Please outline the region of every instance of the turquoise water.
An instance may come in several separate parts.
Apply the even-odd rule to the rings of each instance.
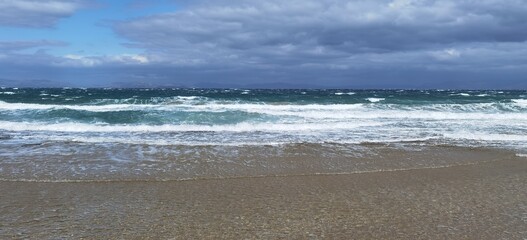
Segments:
[[[143,144],[237,144],[271,144],[316,142],[349,142],[422,141],[431,139],[454,143],[460,140],[476,141],[480,144],[497,144],[516,145],[527,141],[527,91],[460,91],[438,90],[421,91],[401,90],[254,90],[232,89],[11,89],[5,88],[0,91],[0,128],[4,138],[33,136],[33,140],[54,141],[121,142]]]
[[[494,147],[511,149],[523,157],[527,151],[527,91],[399,90],[259,90],[237,89],[24,89],[2,88],[0,92],[0,179],[68,179],[110,177],[118,173],[125,178],[133,178],[134,174],[150,175],[195,176],[202,174],[228,175],[240,166],[246,171],[257,169],[281,169],[284,163],[299,156],[311,159],[335,159],[321,167],[338,171],[340,164],[351,159],[359,159],[369,151],[364,144],[385,144],[416,149],[425,146]]]

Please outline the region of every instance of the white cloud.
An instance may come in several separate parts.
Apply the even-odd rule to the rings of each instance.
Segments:
[[[76,65],[81,66],[90,67],[102,64],[103,62],[100,60],[96,58],[83,56],[79,55],[69,54],[70,55],[65,55],[64,58],[68,60],[72,60],[65,63],[65,65]]]
[[[53,13],[56,14],[69,14],[75,11],[78,7],[78,3],[73,1],[48,1],[14,0],[0,0],[0,9],[9,9],[9,8],[20,11],[31,12]]]
[[[461,52],[455,49],[446,49],[439,51],[435,51],[431,52],[431,55],[437,59],[443,61],[456,59],[461,57]]]
[[[102,65],[123,64],[146,64],[150,62],[147,56],[142,55],[130,54],[111,55],[97,56],[86,56],[73,54],[63,55],[64,61],[62,61],[57,65],[62,66],[72,66],[93,67]]]
[[[391,8],[395,9],[399,9],[411,6],[413,2],[416,2],[413,0],[395,0],[390,3],[387,5]]]
[[[149,61],[147,57],[143,56],[136,55],[131,57],[133,58],[131,59],[135,60],[140,63],[148,63]]]
[[[54,26],[57,22],[59,20],[70,16],[85,5],[84,0],[0,0],[0,25],[18,27],[32,27],[37,28]]]

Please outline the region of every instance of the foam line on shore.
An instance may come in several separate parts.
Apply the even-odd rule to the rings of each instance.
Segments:
[[[46,179],[12,179],[0,178],[0,182],[16,182],[39,183],[108,183],[131,182],[176,182],[197,181],[218,180],[241,179],[266,178],[281,178],[292,177],[315,176],[332,176],[341,175],[364,174],[370,174],[388,172],[415,171],[433,169],[440,169],[467,166],[478,165],[493,162],[508,160],[509,159],[496,159],[498,160],[493,160],[460,164],[454,164],[439,166],[433,166],[418,168],[408,168],[386,169],[372,170],[348,172],[332,172],[324,173],[320,172],[301,174],[279,174],[265,175],[243,176],[215,177],[198,177],[192,178],[170,179],[60,179],[56,180]]]

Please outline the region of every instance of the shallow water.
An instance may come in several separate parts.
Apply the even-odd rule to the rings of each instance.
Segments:
[[[179,145],[161,146],[117,144],[113,145],[90,143],[68,143],[67,146],[60,146],[42,144],[25,146],[24,151],[14,149],[2,148],[6,152],[14,151],[0,161],[0,181],[60,182],[135,181],[160,181],[272,176],[283,176],[374,172],[454,166],[480,163],[507,158],[516,157],[515,152],[504,150],[434,145],[428,143],[382,144],[304,144],[248,146],[183,146]],[[59,148],[61,153],[45,154],[51,148]]]
[[[455,164],[438,160],[395,160],[389,165],[378,163],[364,163],[363,159],[374,159],[378,151],[392,151],[395,155],[402,151],[417,153],[423,149],[433,152],[461,148],[492,148],[509,149],[521,155],[527,153],[527,91],[377,90],[258,90],[236,89],[22,89],[2,88],[0,92],[0,178],[6,180],[43,181],[130,179],[148,179],[163,180],[268,175],[373,171],[421,166],[430,167]],[[373,147],[378,142],[383,148]]]

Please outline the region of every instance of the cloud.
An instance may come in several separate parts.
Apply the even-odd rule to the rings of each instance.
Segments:
[[[32,66],[47,67],[71,67],[75,68],[80,67],[89,67],[129,65],[133,65],[148,64],[150,60],[147,56],[136,54],[99,55],[89,55],[67,54],[63,56],[57,56],[47,53],[47,47],[61,47],[69,45],[61,41],[39,40],[37,41],[0,41],[0,63],[6,65],[12,65],[24,67]]]
[[[12,72],[16,65],[32,66],[38,71],[44,72],[47,79],[73,79],[94,85],[105,82],[118,82],[123,85],[139,86],[171,85],[182,86],[279,86],[311,86],[375,88],[403,87],[420,88],[438,87],[443,88],[503,88],[516,87],[527,88],[527,82],[524,77],[527,73],[527,6],[523,0],[337,0],[270,0],[264,1],[242,0],[205,0],[193,1],[179,0],[185,6],[177,11],[112,22],[111,27],[118,36],[128,41],[124,46],[143,50],[142,54],[124,54],[102,56],[71,54],[63,56],[53,56],[42,51],[26,55],[15,49],[26,48],[0,44],[0,62]],[[12,74],[27,78],[23,73]]]
[[[438,60],[445,60],[443,61],[455,59],[460,57],[461,55],[461,54],[458,50],[454,49],[446,49],[439,51],[434,51],[430,54]]]
[[[20,27],[41,28],[45,28],[54,26],[58,20],[71,16],[77,10],[85,6],[84,2],[80,0],[0,0],[0,26]]]
[[[34,41],[0,41],[0,53],[8,53],[35,48],[52,47],[58,47],[67,46],[68,44],[64,42],[60,41],[42,40],[38,40]]]
[[[63,66],[88,67],[92,67],[96,66],[116,64],[129,64],[133,65],[138,64],[146,64],[150,61],[146,56],[134,54],[107,55],[101,56],[88,56],[69,54],[62,57],[64,61],[62,61],[56,65]]]
[[[174,63],[240,63],[265,65],[274,63],[298,65],[331,59],[336,60],[362,54],[404,52],[451,49],[460,44],[477,43],[523,42],[527,40],[527,6],[519,1],[512,0],[500,1],[456,1],[404,0],[340,1],[336,0],[324,1],[305,0],[279,1],[250,1],[237,0],[233,1],[218,1],[192,6],[185,10],[173,13],[162,14],[120,22],[114,26],[114,30],[120,35],[134,42],[131,46],[143,48],[149,52]]]

